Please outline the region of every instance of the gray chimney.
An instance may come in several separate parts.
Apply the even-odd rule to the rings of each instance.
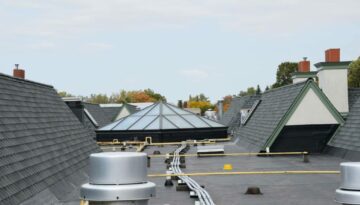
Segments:
[[[147,156],[145,153],[125,152],[106,152],[102,153],[90,154],[90,162],[89,183],[82,185],[80,192],[81,199],[88,201],[90,205],[147,205],[149,199],[155,195],[155,184],[147,181]]]

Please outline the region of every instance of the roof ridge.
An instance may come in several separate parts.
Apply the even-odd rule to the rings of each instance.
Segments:
[[[268,93],[273,92],[284,89],[291,87],[299,86],[300,85],[305,84],[309,81],[313,81],[312,79],[308,79],[308,80],[302,82],[296,83],[291,84],[283,86],[276,88],[271,89],[267,91],[263,92],[263,94],[267,94]]]
[[[0,73],[0,76],[3,77],[4,77],[10,80],[18,82],[28,83],[39,86],[40,87],[42,87],[55,88],[51,85],[50,85],[42,83],[37,82],[30,80],[14,77],[3,73]]]

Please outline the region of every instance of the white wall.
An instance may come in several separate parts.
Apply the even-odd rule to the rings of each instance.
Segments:
[[[290,118],[286,125],[301,125],[322,124],[339,124],[336,120],[320,99],[315,93],[312,88],[311,87],[305,95],[305,96],[293,114]]]
[[[303,82],[307,80],[309,78],[302,78],[296,77],[298,78],[293,78],[293,84]]]
[[[348,89],[347,74],[347,70],[346,68],[344,69],[328,69],[320,70],[318,73],[319,82],[319,86],[332,103],[338,111],[342,113],[344,112],[345,113],[349,111],[348,98]]]

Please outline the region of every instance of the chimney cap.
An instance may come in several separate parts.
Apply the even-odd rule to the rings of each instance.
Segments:
[[[19,64],[15,64],[15,68],[18,69],[19,69]]]

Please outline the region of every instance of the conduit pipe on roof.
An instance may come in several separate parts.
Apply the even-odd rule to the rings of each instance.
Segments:
[[[90,154],[90,164],[89,183],[82,185],[80,192],[81,199],[89,201],[89,205],[147,205],[149,199],[155,195],[155,184],[147,181],[147,156],[145,153],[123,152],[106,152],[102,153]]]
[[[187,176],[177,176],[184,182],[185,182],[190,189],[195,192],[199,199],[201,205],[215,205],[215,204],[207,191],[203,188],[194,180]],[[181,147],[178,148],[174,153],[173,161],[171,163],[171,167],[175,175],[176,174],[182,174],[182,172],[179,166],[180,164],[180,158],[179,154],[182,150],[186,148],[186,143],[184,142]]]

